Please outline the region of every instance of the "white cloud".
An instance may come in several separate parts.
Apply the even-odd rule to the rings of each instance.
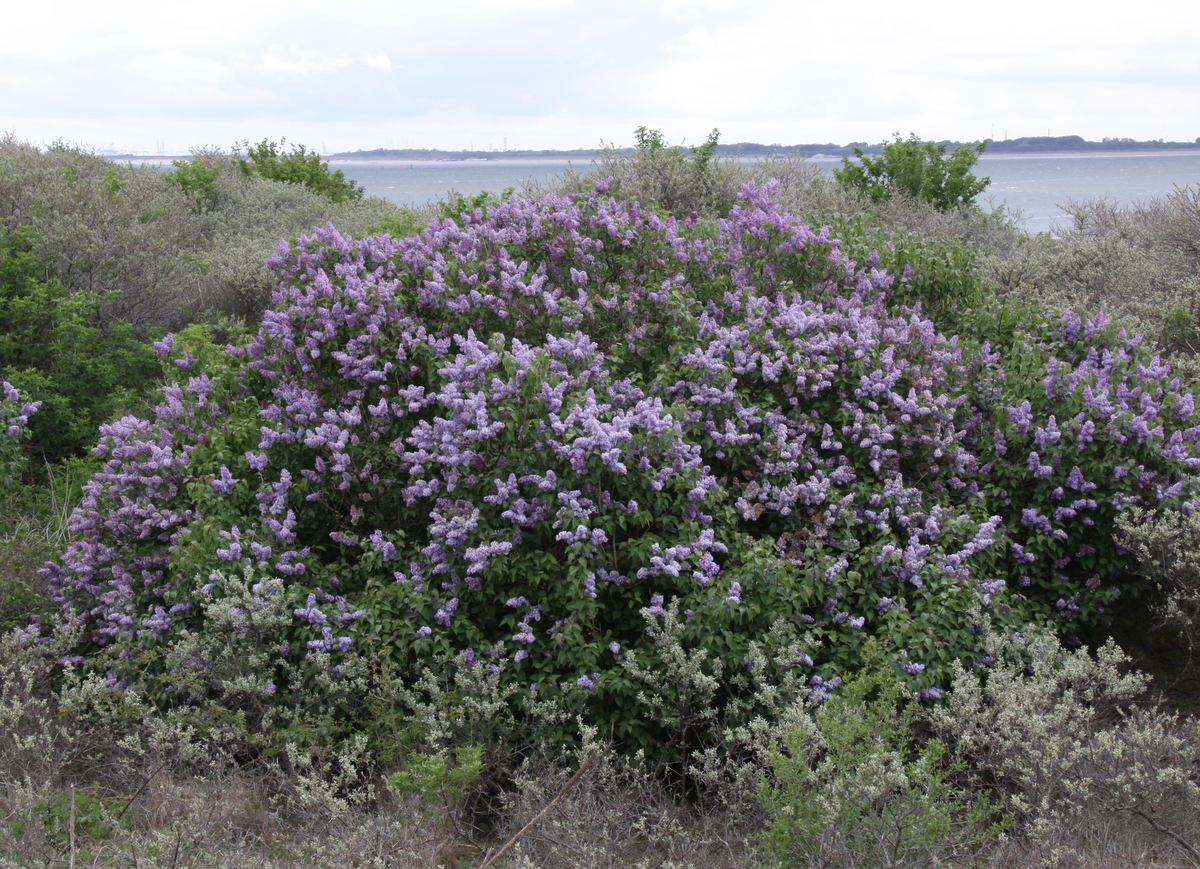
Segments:
[[[387,52],[381,50],[373,54],[365,54],[361,56],[360,61],[363,66],[370,69],[386,72],[392,70],[392,64]]]
[[[262,57],[258,67],[260,71],[268,75],[302,77],[330,74],[338,70],[356,66],[386,72],[391,70],[392,66],[386,50],[357,56],[341,55],[331,55],[317,49],[304,49],[294,45],[286,49],[273,44]]]

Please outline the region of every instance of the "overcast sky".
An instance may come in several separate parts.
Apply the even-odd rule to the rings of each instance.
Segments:
[[[0,30],[0,130],[39,144],[61,139],[101,149],[181,154],[194,147],[282,137],[326,152],[380,147],[529,149],[631,145],[638,125],[661,129],[669,142],[697,143],[717,126],[723,142],[777,143],[879,141],[896,132],[959,140],[1069,134],[1191,141],[1200,135],[1200,4],[1193,0],[1144,0],[1136,5],[1030,0],[973,5],[951,0],[859,0],[853,3],[801,0],[354,0],[335,2],[232,0],[99,3],[94,0],[18,0],[7,7]]]

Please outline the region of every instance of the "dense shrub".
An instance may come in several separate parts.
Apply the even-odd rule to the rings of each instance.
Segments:
[[[752,163],[718,157],[715,150],[720,131],[713,130],[703,144],[690,148],[667,145],[661,131],[640,127],[634,133],[636,145],[632,150],[621,150],[607,145],[589,171],[581,173],[569,168],[551,181],[525,184],[524,192],[531,195],[587,193],[598,184],[606,184],[610,195],[631,200],[679,219],[694,217],[704,220],[714,220],[725,215],[736,200],[740,186],[752,179],[773,179],[778,185],[777,196],[784,202],[790,194],[806,190],[821,178],[820,170],[800,158],[786,158],[772,155]],[[805,209],[802,213],[813,214],[813,209]]]
[[[1190,649],[1194,649],[1200,639],[1200,515],[1178,509],[1152,510],[1132,508],[1117,518],[1121,544],[1129,549],[1137,560],[1139,572],[1163,586],[1163,593],[1155,597],[1154,608],[1162,626],[1168,626],[1178,631]]]
[[[202,231],[181,193],[165,184],[154,170],[119,166],[90,152],[57,144],[44,151],[6,136],[0,139],[0,211],[8,228],[31,226],[38,231],[32,238],[32,252],[50,267],[49,277],[57,277],[69,292],[91,292],[106,300],[103,311],[107,320],[121,320],[140,325],[182,325],[197,278],[182,253],[194,250]]]
[[[881,157],[870,157],[859,147],[854,147],[855,159],[843,158],[843,166],[834,170],[835,179],[843,186],[860,191],[876,202],[882,202],[898,194],[928,202],[941,211],[972,205],[976,196],[984,191],[990,182],[989,178],[977,179],[970,171],[986,148],[987,142],[959,146],[949,158],[945,158],[946,144],[919,140],[914,133],[907,140],[896,134],[894,141],[883,145]]]
[[[103,324],[99,311],[105,299],[84,290],[70,295],[56,278],[44,279],[49,269],[32,252],[36,235],[27,226],[10,232],[0,225],[0,375],[38,401],[42,408],[31,424],[30,450],[45,462],[82,454],[95,445],[97,426],[128,408],[158,383],[160,370],[149,345],[136,341],[126,323]]]
[[[974,793],[954,780],[964,765],[948,763],[945,746],[934,737],[919,744],[913,734],[921,713],[917,704],[903,699],[893,673],[878,668],[880,650],[875,647],[871,668],[849,680],[833,698],[818,706],[792,710],[783,750],[772,754],[769,774],[760,789],[770,818],[759,843],[777,867],[912,867],[978,865],[979,852],[999,838],[1006,823],[987,793]]]
[[[1039,300],[1042,304],[1084,311],[1104,310],[1107,315],[1136,333],[1144,334],[1149,342],[1192,378],[1198,369],[1195,357],[1200,348],[1197,331],[1200,252],[1195,240],[1200,236],[1200,187],[1184,187],[1163,198],[1140,202],[1124,209],[1107,199],[1068,203],[1068,217],[1051,234],[1043,234],[1013,247],[983,250],[979,263],[981,277],[1007,296]]]
[[[713,215],[726,212],[733,203],[736,191],[730,171],[722,171],[714,159],[719,133],[714,129],[704,143],[686,153],[680,146],[667,146],[660,131],[639,127],[635,132],[636,147],[629,161],[614,160],[609,154],[608,162],[614,165],[627,165],[630,170],[624,177],[614,175],[613,181],[624,194],[679,217],[695,212]]]
[[[359,234],[385,216],[397,214],[396,206],[377,198],[337,203],[307,187],[243,174],[228,155],[216,150],[200,151],[173,172],[164,174],[151,166],[120,165],[91,152],[59,143],[43,150],[4,134],[0,139],[0,218],[7,227],[33,226],[32,251],[47,264],[68,292],[90,292],[103,301],[100,310],[105,322],[125,321],[143,334],[157,327],[180,328],[214,311],[255,318],[268,302],[274,282],[264,263],[281,237],[292,238],[313,226],[331,220],[346,232]]]
[[[281,148],[286,145],[286,140],[278,143],[265,139],[254,145],[242,141],[235,151],[233,161],[245,175],[292,184],[302,185],[336,203],[363,199],[364,189],[352,180],[346,179],[342,170],[331,171],[317,152],[308,152],[304,145],[293,145],[291,152],[281,153]]]
[[[221,600],[230,567],[250,571],[249,586],[285,596],[292,618],[270,629],[269,681],[282,692],[353,654],[377,654],[404,675],[429,667],[503,665],[504,679],[550,698],[584,688],[596,717],[632,748],[657,738],[639,711],[641,689],[621,663],[631,653],[652,669],[661,651],[647,630],[678,606],[689,643],[706,649],[708,672],[743,668],[753,644],[781,620],[812,643],[807,692],[824,697],[873,634],[886,644],[892,670],[923,698],[936,697],[952,662],[982,659],[978,606],[1001,627],[1095,622],[1128,583],[1126,555],[1111,543],[1112,519],[1126,506],[1188,505],[1195,492],[1195,408],[1166,369],[1098,320],[1045,322],[1016,310],[981,305],[967,323],[974,335],[1007,337],[992,344],[946,338],[905,299],[905,280],[847,257],[839,242],[781,211],[767,189],[746,185],[741,203],[714,228],[665,218],[604,194],[511,199],[405,238],[346,239],[330,227],[281,250],[273,263],[283,280],[256,339],[232,349],[159,346],[192,374],[167,388],[152,419],[124,418],[105,426],[97,453],[105,460],[73,522],[78,539],[49,571],[58,599],[87,635],[78,653],[108,669],[114,685],[138,678],[137,661],[156,668],[165,700],[173,697],[170,648],[209,629],[208,602]],[[222,691],[200,679],[178,696]]]
[[[1150,854],[1173,865],[1196,864],[1200,827],[1195,809],[1200,793],[1196,772],[1200,757],[1200,728],[1197,721],[1166,713],[1146,698],[1148,676],[1128,669],[1129,660],[1111,641],[1093,652],[1085,648],[1068,650],[1047,631],[990,635],[986,641],[987,665],[969,669],[956,665],[948,702],[928,711],[927,721],[954,754],[969,764],[977,787],[990,787],[1015,819],[1017,833],[1000,853],[1000,865],[1073,867],[1132,865]]]

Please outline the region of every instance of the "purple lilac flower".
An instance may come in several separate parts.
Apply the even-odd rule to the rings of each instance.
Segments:
[[[450,624],[451,617],[456,610],[459,602],[457,597],[451,599],[438,609],[435,615],[435,620],[440,624],[445,626]]]
[[[664,599],[662,594],[655,594],[651,596],[651,606],[644,608],[640,611],[643,617],[661,617],[667,615],[663,605]]]
[[[807,695],[807,700],[811,703],[817,704],[822,703],[831,696],[832,692],[836,690],[840,685],[841,681],[841,677],[833,677],[827,680],[818,675],[813,675],[809,681],[809,691]]]

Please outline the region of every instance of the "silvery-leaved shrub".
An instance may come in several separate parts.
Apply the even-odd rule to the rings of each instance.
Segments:
[[[199,151],[173,174],[149,165],[119,164],[87,150],[59,142],[42,149],[7,134],[0,134],[0,210],[7,228],[33,227],[33,251],[70,292],[86,292],[100,299],[100,324],[128,323],[141,335],[158,328],[179,328],[215,312],[256,317],[269,302],[273,281],[264,261],[280,237],[294,237],[317,223],[332,221],[347,233],[360,233],[383,218],[400,213],[396,206],[379,198],[335,202],[308,187],[242,173],[230,155],[213,148]]]
[[[956,663],[947,702],[927,710],[925,719],[955,756],[965,761],[981,781],[994,789],[1014,819],[1010,850],[1021,856],[1021,865],[1085,865],[1098,850],[1082,849],[1100,841],[1110,853],[1144,854],[1150,850],[1193,861],[1199,828],[1195,811],[1200,795],[1196,772],[1200,757],[1200,731],[1195,720],[1168,713],[1146,699],[1149,677],[1128,668],[1129,660],[1111,641],[1093,652],[1085,647],[1068,650],[1048,631],[1035,629],[1021,633],[988,632],[982,665],[970,669]],[[1112,830],[1122,831],[1114,843]]]
[[[139,660],[171,677],[152,650],[212,630],[211,605],[229,593],[227,575],[248,569],[285,599],[289,618],[263,633],[264,671],[282,697],[355,656],[413,680],[428,667],[503,667],[503,681],[549,700],[583,688],[592,714],[634,748],[662,744],[622,663],[631,651],[651,671],[664,662],[646,623],[678,606],[687,642],[729,673],[745,667],[754,644],[782,620],[813,644],[807,690],[820,697],[874,635],[889,643],[892,670],[923,698],[937,697],[951,661],[981,658],[977,605],[1002,627],[1039,619],[1064,627],[1100,617],[1126,581],[1127,558],[1106,537],[1120,508],[1191,502],[1198,459],[1192,402],[1157,361],[1099,322],[1022,320],[1020,312],[985,306],[970,328],[1005,341],[948,338],[895,288],[912,277],[851,260],[838,240],[778,208],[773,185],[746,184],[738,204],[715,227],[664,217],[598,189],[574,196],[512,197],[404,237],[347,238],[329,227],[281,248],[272,262],[281,283],[255,337],[225,351],[183,336],[157,345],[179,372],[148,419],[128,416],[104,425],[96,453],[103,461],[72,521],[76,539],[47,573],[58,602],[85,634],[77,657],[104,666],[116,686],[140,680]]]
[[[1163,585],[1163,593],[1155,598],[1155,609],[1162,624],[1178,631],[1190,647],[1194,648],[1200,636],[1200,516],[1174,509],[1156,511],[1134,508],[1119,516],[1117,521],[1121,541],[1138,560],[1140,573]]]
[[[1054,235],[1043,233],[1011,248],[990,248],[980,257],[980,274],[1007,296],[1033,298],[1044,304],[1089,311],[1102,310],[1134,332],[1140,333],[1194,382],[1200,341],[1197,329],[1200,251],[1195,242],[1200,224],[1200,187],[1187,185],[1160,199],[1145,200],[1125,208],[1109,198],[1067,203],[1068,218],[1055,228]]]

